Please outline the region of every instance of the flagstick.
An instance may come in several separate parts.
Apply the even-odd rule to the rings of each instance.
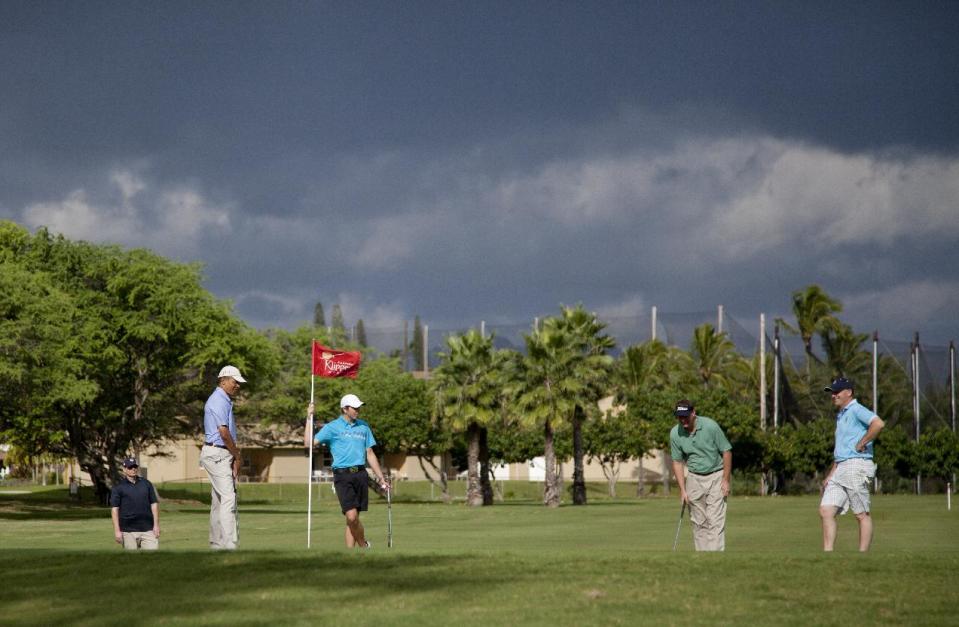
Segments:
[[[307,529],[307,548],[309,549],[311,545],[311,517],[312,487],[313,463],[313,428],[314,426],[312,414],[309,420],[309,431],[310,435],[309,456],[308,481],[308,506]],[[314,400],[315,376],[311,367],[311,406]]]

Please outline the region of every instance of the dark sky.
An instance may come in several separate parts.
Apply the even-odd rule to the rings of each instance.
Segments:
[[[748,2],[628,3],[22,2],[0,2],[0,215],[32,228],[45,225],[72,238],[149,247],[166,256],[205,263],[207,286],[255,326],[294,326],[311,318],[313,302],[340,303],[348,320],[363,318],[369,328],[395,326],[416,314],[437,327],[527,320],[579,301],[608,317],[660,311],[705,311],[721,303],[741,320],[788,314],[790,292],[816,282],[845,304],[843,318],[860,330],[906,339],[919,330],[927,341],[945,343],[959,332],[959,2]]]

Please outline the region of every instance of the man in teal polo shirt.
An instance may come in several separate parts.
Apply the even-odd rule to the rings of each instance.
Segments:
[[[314,438],[310,438],[310,424],[314,414],[314,405],[310,402],[304,437],[304,447],[312,446],[314,442],[328,445],[333,457],[334,486],[346,521],[345,540],[347,548],[360,547],[370,548],[371,544],[365,537],[364,529],[359,517],[359,512],[368,510],[368,475],[365,467],[368,462],[381,487],[386,490],[388,486],[372,448],[376,443],[368,423],[357,417],[363,403],[355,394],[347,394],[340,401],[342,413],[336,420],[324,425]]]
[[[873,442],[884,426],[884,422],[871,410],[860,404],[854,397],[854,384],[847,378],[837,378],[823,390],[830,393],[834,405],[837,409],[834,454],[834,461],[823,483],[823,494],[820,506],[824,551],[833,551],[837,530],[836,514],[844,514],[851,508],[859,523],[859,551],[868,551],[873,535],[873,525],[870,513],[870,498],[869,485],[877,472],[873,459]]]
[[[670,430],[670,440],[673,469],[680,491],[681,501],[689,505],[695,547],[697,551],[723,551],[726,513],[726,498],[730,491],[732,460],[731,446],[719,425],[713,419],[703,416],[697,416],[693,404],[684,399],[676,404],[674,413],[679,423]],[[683,471],[688,469],[688,477]]]

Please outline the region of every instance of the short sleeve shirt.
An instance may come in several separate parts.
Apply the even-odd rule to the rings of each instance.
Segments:
[[[227,426],[235,443],[237,439],[236,428],[233,412],[233,404],[228,394],[221,388],[217,387],[207,400],[204,410],[204,422],[205,442],[210,444],[223,446],[225,444],[219,432],[219,426]]]
[[[157,499],[154,487],[147,479],[139,478],[133,483],[124,477],[111,491],[110,501],[111,507],[118,508],[120,530],[124,532],[138,532],[151,531],[155,525],[150,504],[156,503]]]
[[[373,447],[376,443],[369,425],[364,420],[356,419],[352,424],[341,415],[335,420],[325,425],[315,436],[315,441],[329,446],[333,459],[333,468],[346,468],[352,466],[365,466],[366,460],[366,449]]]
[[[670,432],[670,442],[672,459],[685,462],[689,471],[699,474],[708,474],[719,470],[723,468],[722,454],[732,449],[731,445],[718,424],[710,418],[696,415],[695,430],[691,433],[677,423]]]
[[[834,461],[839,462],[856,458],[873,459],[873,442],[868,442],[863,453],[856,450],[856,445],[865,434],[871,421],[877,417],[873,412],[854,399],[837,413],[834,454]]]

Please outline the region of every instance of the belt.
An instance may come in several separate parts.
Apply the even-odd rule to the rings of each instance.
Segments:
[[[705,473],[701,473],[695,472],[690,470],[689,472],[692,474],[699,476],[707,476],[717,473],[715,472],[719,472],[722,470],[721,468],[716,470]]]
[[[348,467],[334,468],[332,470],[334,474],[345,474],[350,473],[350,474],[362,471],[365,471],[365,466],[352,466]]]
[[[218,448],[226,450],[229,450],[227,446],[218,444],[214,444],[206,442],[205,441],[204,446],[209,446]]]

